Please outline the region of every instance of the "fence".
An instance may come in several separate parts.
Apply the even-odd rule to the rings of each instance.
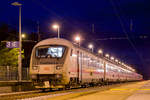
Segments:
[[[9,81],[18,80],[18,72],[17,67],[5,66],[0,66],[0,81]],[[22,68],[22,80],[29,80],[30,79],[29,76],[29,69],[27,68]]]

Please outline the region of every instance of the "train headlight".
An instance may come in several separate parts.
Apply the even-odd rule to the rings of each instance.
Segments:
[[[38,68],[38,66],[33,66],[32,68],[33,70],[37,70]]]
[[[56,68],[58,70],[59,70],[63,67],[57,65]]]

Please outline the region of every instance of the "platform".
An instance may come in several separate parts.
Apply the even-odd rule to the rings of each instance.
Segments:
[[[76,93],[63,96],[60,96],[52,98],[48,98],[47,100],[64,100],[64,98],[68,100],[150,100],[150,81],[143,81],[139,82],[133,82],[121,84],[120,86],[113,87],[109,89],[101,91],[101,90],[94,92],[90,92],[90,91],[89,89],[88,93]]]

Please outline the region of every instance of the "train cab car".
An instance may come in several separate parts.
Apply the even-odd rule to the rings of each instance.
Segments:
[[[69,65],[70,61],[67,60],[69,60],[70,48],[72,48],[72,43],[69,42],[63,39],[59,39],[55,38],[54,39],[50,39],[44,40],[38,43],[33,49],[31,57],[30,66],[30,72],[31,78],[36,85],[37,88],[52,88],[56,86],[58,87],[62,87],[65,84],[69,82],[67,70],[67,66]]]

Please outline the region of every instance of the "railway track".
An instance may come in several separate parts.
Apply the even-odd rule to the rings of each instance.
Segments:
[[[38,90],[36,91],[19,92],[11,93],[4,94],[0,94],[0,100],[17,100],[15,99],[20,100],[18,99],[23,100],[43,100],[49,98],[60,96],[79,93],[84,93],[85,96],[85,94],[94,93],[98,91],[101,91],[112,88],[112,87],[116,87],[122,85],[122,84],[114,84],[112,85],[96,86],[95,87],[83,88],[73,89],[69,90],[65,90],[59,91],[60,90],[55,90],[44,92]],[[129,83],[125,83],[123,84],[128,84]]]

